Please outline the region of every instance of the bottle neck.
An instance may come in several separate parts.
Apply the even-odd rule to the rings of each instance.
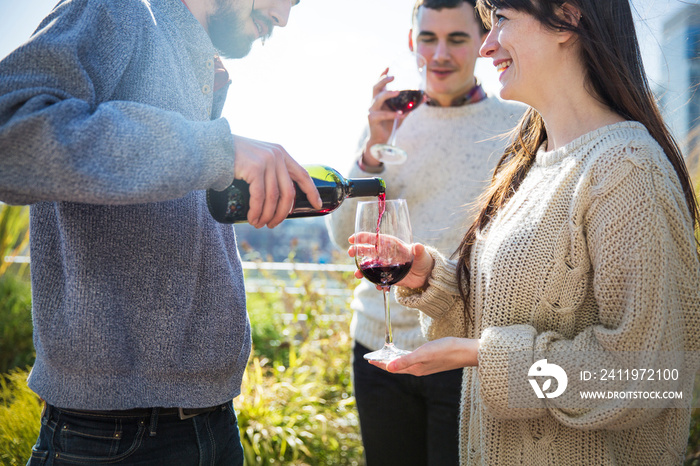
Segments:
[[[354,178],[350,179],[347,179],[347,184],[348,188],[346,193],[346,197],[375,197],[385,192],[385,181],[381,178]]]

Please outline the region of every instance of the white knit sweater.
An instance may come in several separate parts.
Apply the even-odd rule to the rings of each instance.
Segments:
[[[414,240],[432,245],[448,256],[457,249],[470,218],[470,205],[489,183],[493,170],[506,144],[504,135],[515,126],[525,106],[489,97],[477,103],[456,107],[435,107],[422,105],[406,117],[397,134],[397,145],[408,152],[408,160],[402,165],[386,165],[384,171],[379,175],[362,172],[355,162],[348,172],[349,177],[381,176],[387,183],[387,199],[406,198],[410,213]],[[350,333],[358,342],[371,349],[380,349],[384,341],[384,307],[382,295],[368,280],[363,280],[356,289],[351,306],[354,312]],[[421,332],[418,311],[401,306],[393,299],[393,292],[390,305],[394,342],[399,348],[411,350],[426,342]],[[341,250],[349,248],[348,237],[354,233],[355,214],[358,199],[347,199],[338,211],[325,218],[331,237]]]
[[[688,438],[690,395],[697,361],[679,358],[698,351],[700,339],[700,269],[690,217],[677,176],[662,151],[643,126],[633,121],[607,126],[583,136],[557,151],[538,151],[536,161],[520,188],[478,237],[471,258],[470,306],[476,329],[466,324],[455,278],[455,264],[431,250],[437,264],[425,291],[396,288],[401,303],[424,311],[426,331],[431,339],[449,335],[481,338],[477,367],[464,370],[461,422],[461,463],[491,465],[638,465],[681,464]],[[657,409],[648,409],[652,402],[620,399],[595,402],[577,410],[562,407],[586,387],[577,374],[569,374],[568,397],[538,400],[528,381],[528,369],[533,362],[544,358],[563,367],[614,369],[622,352],[633,357],[632,367],[649,367],[660,354],[671,355],[671,364],[680,370],[680,381],[663,384],[665,389],[684,390],[685,399],[669,401]],[[513,401],[529,397],[536,401],[532,408],[516,408]],[[616,389],[635,390],[635,383],[619,380],[612,382]]]

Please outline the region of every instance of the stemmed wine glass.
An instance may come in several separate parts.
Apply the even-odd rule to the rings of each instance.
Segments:
[[[373,145],[370,149],[370,154],[378,160],[386,164],[399,164],[405,162],[407,155],[405,151],[395,145],[397,128],[401,117],[415,109],[423,102],[427,67],[426,61],[421,55],[414,53],[409,53],[389,66],[389,75],[394,77],[394,80],[387,84],[386,89],[400,91],[399,96],[387,99],[383,104],[390,110],[396,112],[390,137],[387,143]]]
[[[406,276],[410,270],[413,260],[411,227],[407,205],[404,199],[384,201],[381,197],[378,201],[362,202],[358,203],[356,215],[355,242],[355,259],[357,267],[368,280],[382,287],[385,309],[385,343],[382,349],[364,355],[365,359],[373,361],[389,361],[410,352],[394,347],[391,327],[389,305],[389,288]]]

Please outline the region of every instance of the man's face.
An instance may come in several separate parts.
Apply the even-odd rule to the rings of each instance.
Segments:
[[[214,9],[208,18],[208,32],[213,44],[219,51],[221,55],[227,58],[240,58],[245,56],[250,52],[253,42],[260,37],[264,39],[270,36],[274,27],[284,27],[287,23],[291,7],[297,4],[300,0],[214,0]]]
[[[443,105],[448,105],[453,99],[461,96],[468,92],[475,82],[474,71],[476,60],[479,56],[479,49],[484,37],[475,16],[473,7],[464,1],[459,8],[445,8],[438,10],[421,7],[418,13],[416,28],[413,32],[414,50],[425,58],[428,64],[426,90],[430,97],[437,100]]]

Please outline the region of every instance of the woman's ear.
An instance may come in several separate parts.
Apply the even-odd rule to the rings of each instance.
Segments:
[[[561,21],[562,25],[567,25],[567,28],[559,28],[558,32],[560,43],[565,43],[575,35],[571,29],[577,28],[581,20],[582,14],[579,8],[567,2],[561,5],[557,14]]]

